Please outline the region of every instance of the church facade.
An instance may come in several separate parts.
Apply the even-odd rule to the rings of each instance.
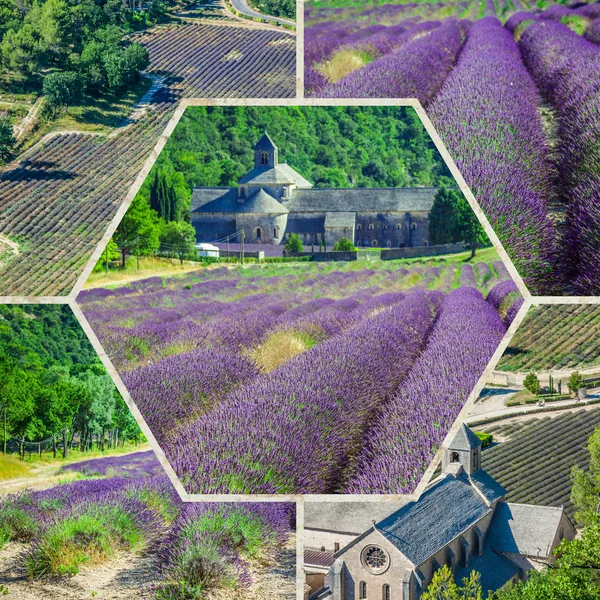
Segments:
[[[480,572],[484,596],[508,583],[527,578],[527,572],[553,562],[553,551],[563,538],[574,539],[576,532],[562,507],[547,507],[505,502],[506,491],[481,468],[481,440],[463,423],[443,458],[442,475],[431,483],[418,500],[401,506],[383,503],[339,504],[345,514],[326,514],[326,508],[305,507],[305,570],[312,600],[418,600],[431,582],[435,572],[445,564],[450,568],[459,584],[473,570]]]
[[[358,246],[398,248],[428,245],[429,214],[437,192],[436,188],[369,188],[336,189],[316,188],[287,164],[279,163],[277,147],[266,132],[254,147],[254,168],[240,179],[236,188],[194,187],[191,204],[191,223],[195,227],[197,242],[216,242],[243,230],[246,243],[281,244],[293,233],[298,234],[305,245],[324,243],[329,247],[344,236]]]

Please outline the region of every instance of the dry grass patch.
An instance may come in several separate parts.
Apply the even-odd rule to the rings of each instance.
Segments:
[[[19,459],[1,454],[0,457],[0,480],[6,480],[16,478],[29,476],[32,472],[29,466]]]
[[[373,57],[369,53],[362,50],[350,49],[342,49],[332,55],[330,59],[319,66],[318,70],[330,81],[334,83],[356,70],[371,62]]]
[[[264,372],[270,372],[293,357],[306,351],[316,344],[313,337],[306,333],[289,330],[275,332],[266,338],[264,342],[248,352],[249,357],[253,359]]]

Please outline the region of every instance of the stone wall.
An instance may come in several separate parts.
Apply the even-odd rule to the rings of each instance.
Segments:
[[[385,249],[381,251],[381,260],[387,260],[435,256],[463,252],[466,250],[464,243],[458,243],[456,244],[449,244],[430,246],[424,246],[400,248]]]
[[[356,261],[358,258],[358,251],[348,251],[344,252],[340,251],[329,251],[321,252],[315,251],[314,253],[310,252],[286,253],[284,250],[284,256],[295,257],[304,257],[308,256],[312,257],[314,262],[344,261]]]
[[[281,240],[286,230],[288,214],[274,215],[268,215],[249,213],[238,213],[236,216],[236,226],[238,230],[243,230],[245,234],[245,242],[254,244],[257,243],[278,244]],[[257,234],[260,229],[260,236]],[[277,233],[277,238],[274,234]]]
[[[356,215],[355,244],[365,247],[383,247],[394,248],[418,246],[425,246],[428,242],[429,216],[427,212],[407,212],[371,213],[361,212]]]

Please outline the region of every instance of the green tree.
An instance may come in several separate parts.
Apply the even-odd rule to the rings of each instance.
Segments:
[[[284,248],[287,253],[292,253],[303,252],[304,248],[300,237],[297,233],[292,233],[288,238],[285,244]]]
[[[570,376],[567,383],[567,386],[571,394],[577,395],[580,388],[584,386],[584,382],[583,378],[579,372],[580,371],[574,371]]]
[[[67,113],[69,105],[78,101],[81,97],[83,89],[83,82],[79,73],[68,71],[62,71],[49,74],[45,77],[43,85],[43,92],[50,107],[54,109],[65,107]]]
[[[138,193],[134,198],[122,221],[113,235],[113,239],[121,252],[122,262],[122,268],[125,268],[127,256],[133,251],[137,252],[139,255],[154,254],[160,245],[160,234],[161,230],[159,217],[142,196]]]
[[[68,4],[65,0],[45,0],[39,12],[39,20],[36,24],[37,30],[46,48],[56,57],[60,60],[68,51],[71,39],[71,34],[73,23],[70,8]]]
[[[589,439],[587,447],[590,454],[590,461],[587,469],[583,469],[576,465],[572,467],[571,478],[573,484],[571,494],[571,500],[578,510],[575,515],[577,521],[585,525],[593,523],[597,521],[600,504],[600,427],[597,427]]]
[[[183,265],[184,258],[195,250],[196,234],[194,227],[190,224],[185,222],[170,221],[165,227],[161,236],[161,246],[176,253],[180,260]]]
[[[1,50],[2,65],[9,71],[14,71],[21,80],[26,79],[38,69],[43,53],[43,48],[39,38],[33,26],[29,23],[25,23],[17,30],[11,29],[2,37]]]
[[[457,213],[457,208],[459,193],[454,190],[450,190],[445,187],[441,187],[436,194],[429,218],[429,239],[431,244],[438,245],[458,242],[463,240],[457,238],[459,233],[456,221]]]
[[[121,255],[118,246],[115,241],[111,238],[108,243],[105,249],[94,267],[93,272],[97,273],[107,269],[107,261],[109,266],[111,262],[112,262],[117,260]]]
[[[470,576],[462,580],[462,585],[457,585],[452,572],[446,564],[441,569],[437,570],[434,574],[431,582],[422,595],[422,600],[482,600],[483,596],[480,581],[480,577],[479,573],[475,571],[471,571]]]
[[[348,238],[344,237],[334,243],[333,247],[333,251],[354,251],[358,249],[353,244]]]
[[[539,395],[541,388],[540,381],[535,373],[531,372],[525,377],[524,382],[524,387],[531,393],[535,395]]]
[[[470,205],[464,196],[461,193],[457,203],[457,213],[456,220],[457,236],[465,242],[471,251],[471,256],[475,257],[477,248],[491,245],[488,237]]]
[[[4,118],[0,118],[0,165],[3,165],[9,162],[13,156],[16,143],[16,140],[13,134],[12,127],[9,120]]]

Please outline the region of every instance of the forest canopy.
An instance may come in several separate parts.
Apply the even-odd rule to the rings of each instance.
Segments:
[[[53,438],[58,442],[71,442],[77,437],[81,448],[95,438],[104,444],[105,435],[114,441],[117,430],[121,439],[139,436],[141,431],[69,307],[62,305],[0,305],[0,407],[6,406],[8,440],[16,439],[23,452],[23,442]]]

